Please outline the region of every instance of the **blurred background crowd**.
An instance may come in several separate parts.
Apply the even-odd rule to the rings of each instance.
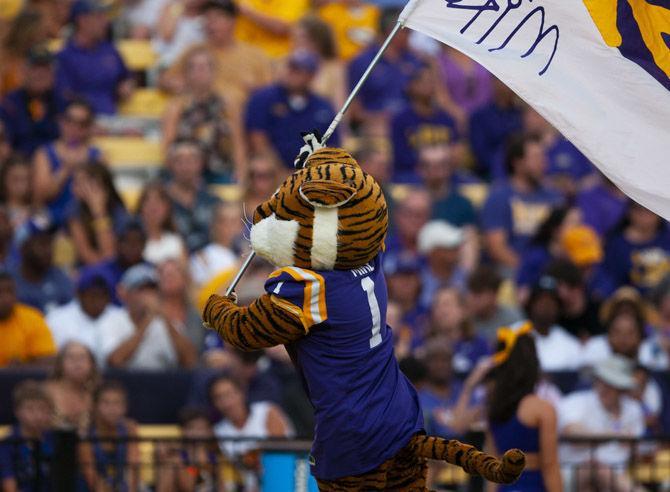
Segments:
[[[27,381],[14,389],[15,437],[38,438],[54,426],[76,428],[84,435],[135,436],[139,425],[127,419],[127,389],[103,377],[109,370],[146,371],[188,370],[194,373],[188,394],[176,396],[190,405],[179,416],[184,436],[312,436],[312,415],[299,380],[283,347],[253,354],[240,354],[203,329],[199,312],[210,293],[223,290],[248,248],[245,221],[290,173],[302,131],[324,130],[395,24],[402,1],[383,0],[1,0],[0,11],[0,367],[14,372],[42,367],[50,376],[45,385]],[[429,431],[447,437],[463,437],[487,421],[485,371],[491,368],[498,327],[529,325],[532,354],[506,359],[519,373],[536,356],[538,374],[532,388],[556,411],[558,435],[662,436],[668,429],[668,388],[660,375],[670,367],[670,230],[666,221],[627,198],[557,131],[484,68],[457,51],[404,29],[396,36],[329,143],[346,147],[384,188],[392,217],[384,262],[389,294],[387,322],[393,327],[397,357],[419,390]],[[259,296],[272,267],[257,259],[237,291],[242,304]],[[628,449],[611,443],[592,459],[604,465],[628,461]],[[114,453],[138,454],[132,444],[122,449],[88,447],[81,451],[98,465]],[[22,481],[15,455],[0,456],[3,480]],[[89,485],[110,479],[102,466],[84,471]],[[163,457],[185,468],[193,457],[163,449]],[[206,458],[214,451],[237,457],[249,449],[193,450]],[[578,462],[575,450],[560,455]]]

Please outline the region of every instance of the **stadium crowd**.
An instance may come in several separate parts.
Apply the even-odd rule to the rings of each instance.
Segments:
[[[223,290],[248,250],[245,220],[291,171],[303,131],[326,128],[396,22],[402,1],[326,0],[4,0],[0,10],[0,368],[44,368],[52,375],[44,384],[26,380],[15,389],[13,437],[48,440],[50,428],[76,428],[83,436],[136,436],[138,424],[128,419],[125,388],[104,378],[106,368],[146,371],[195,370],[190,403],[179,418],[186,437],[311,436],[312,422],[309,404],[283,347],[249,355],[232,350],[203,328],[199,313],[209,293]],[[346,147],[384,188],[392,219],[383,261],[390,295],[386,322],[393,327],[400,364],[418,388],[429,433],[462,438],[487,419],[486,372],[492,367],[499,327],[529,327],[541,373],[534,392],[548,403],[558,435],[643,437],[663,435],[668,390],[656,374],[670,369],[670,229],[666,221],[624,196],[578,149],[485,69],[459,52],[404,29],[393,40],[329,143]],[[130,173],[98,142],[130,135],[160,144],[161,165]],[[177,480],[190,491],[189,460],[209,460],[212,452],[235,458],[250,450],[232,444],[186,451],[157,450],[177,471],[162,473],[155,490],[169,490]],[[134,491],[140,476],[107,476],[102,462],[124,452],[129,463],[139,458],[135,444],[105,448],[95,444],[81,449],[88,486],[124,480]],[[1,490],[21,490],[31,466],[9,446],[0,453]],[[578,448],[561,450],[561,461],[593,460],[601,467],[620,465],[629,459],[627,448],[610,442],[588,459]],[[237,291],[241,304],[257,298],[272,267],[256,259]],[[592,374],[566,395],[552,382],[552,373]],[[152,52],[152,62],[139,70],[133,53],[119,49],[124,41]],[[596,490],[635,490],[624,478],[596,486]],[[162,109],[159,116],[141,97],[148,93]]]

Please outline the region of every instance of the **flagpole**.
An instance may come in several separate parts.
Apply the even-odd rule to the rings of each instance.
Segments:
[[[332,135],[356,96],[394,38],[400,30],[404,27],[405,21],[411,11],[420,0],[410,0],[396,24],[385,40],[356,85],[351,92],[341,108],[332,121],[322,138],[321,144],[325,145],[328,140]],[[252,250],[247,257],[229,286],[226,291],[226,296],[230,296],[255,257],[255,251]]]

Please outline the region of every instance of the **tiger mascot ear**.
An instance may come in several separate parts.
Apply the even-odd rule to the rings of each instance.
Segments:
[[[313,180],[304,182],[300,187],[299,192],[301,197],[312,206],[330,208],[339,207],[345,204],[356,195],[357,189],[349,184],[330,180]]]

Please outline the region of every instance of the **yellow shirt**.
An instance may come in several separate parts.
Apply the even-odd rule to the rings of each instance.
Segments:
[[[8,318],[0,321],[0,367],[4,367],[13,362],[27,362],[42,357],[53,356],[56,352],[54,340],[42,314],[34,308],[21,304],[16,304]]]
[[[345,60],[350,60],[374,40],[378,27],[380,11],[376,6],[365,3],[355,7],[345,5],[339,2],[333,2],[326,5],[319,10],[319,16],[331,26],[337,43],[339,57]]]
[[[237,39],[254,45],[260,48],[270,57],[277,58],[288,54],[291,47],[291,37],[290,33],[283,35],[274,34],[268,31],[245,15],[241,15],[237,20],[236,33]],[[243,5],[263,15],[275,18],[293,24],[306,14],[309,8],[309,0],[239,0],[238,4]]]

